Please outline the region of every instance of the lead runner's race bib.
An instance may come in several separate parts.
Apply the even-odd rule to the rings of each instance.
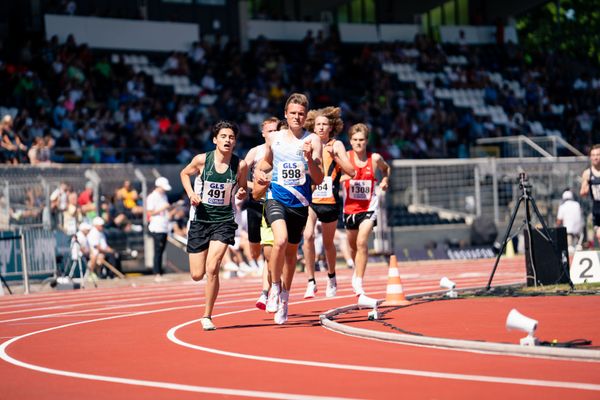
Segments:
[[[312,198],[329,198],[333,197],[333,192],[332,188],[333,182],[331,176],[325,176],[322,183],[316,186],[312,194]]]
[[[229,206],[230,202],[233,185],[232,183],[228,183],[205,181],[204,184],[204,189],[202,198],[202,202],[208,205],[219,206]]]
[[[283,186],[299,186],[303,185],[306,181],[306,176],[304,162],[299,161],[293,162],[288,161],[279,163],[278,168],[278,183]]]
[[[371,197],[372,180],[350,180],[349,185],[349,198],[355,200],[369,200]]]

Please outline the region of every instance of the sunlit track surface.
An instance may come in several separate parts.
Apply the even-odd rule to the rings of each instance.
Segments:
[[[600,398],[600,366],[594,363],[535,359],[422,348],[349,337],[322,328],[317,317],[326,310],[356,302],[350,287],[351,270],[340,270],[338,274],[338,298],[324,298],[325,273],[318,274],[319,291],[315,299],[303,300],[306,274],[297,273],[291,298],[289,323],[280,327],[272,323],[272,316],[253,308],[260,291],[260,281],[255,278],[223,280],[214,318],[218,331],[203,333],[197,320],[202,316],[204,284],[188,281],[64,292],[40,293],[28,296],[5,296],[0,298],[0,374],[3,378],[0,399],[173,399],[233,397],[276,398],[477,398],[594,398]],[[459,287],[486,286],[494,260],[401,263],[400,271],[405,294],[413,294],[438,290],[440,277],[449,276]],[[501,261],[492,285],[520,283],[525,279],[523,259]],[[385,298],[387,267],[369,267],[365,281],[365,289],[372,297]]]

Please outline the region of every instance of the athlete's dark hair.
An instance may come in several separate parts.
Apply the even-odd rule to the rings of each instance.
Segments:
[[[302,105],[308,111],[309,103],[307,96],[303,94],[299,93],[294,93],[289,96],[289,97],[286,102],[284,110],[287,111],[289,104],[297,104]]]
[[[225,120],[221,120],[216,123],[215,124],[212,129],[212,138],[216,138],[221,129],[231,129],[233,132],[236,139],[239,133],[239,128],[237,124],[233,122]]]
[[[281,120],[280,119],[277,125],[277,131],[278,131],[289,128],[288,127],[288,124],[286,120],[284,119]]]

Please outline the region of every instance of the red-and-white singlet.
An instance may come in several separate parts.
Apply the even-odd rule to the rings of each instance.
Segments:
[[[344,214],[356,214],[376,210],[378,204],[377,197],[375,193],[375,188],[376,180],[371,153],[367,153],[367,157],[366,164],[362,167],[358,167],[356,163],[356,155],[352,149],[348,153],[350,162],[355,167],[356,175],[351,179],[343,182],[344,194]]]

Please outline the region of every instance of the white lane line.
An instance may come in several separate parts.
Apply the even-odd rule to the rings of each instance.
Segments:
[[[37,365],[28,363],[15,359],[7,354],[7,348],[12,344],[22,339],[35,335],[79,325],[116,319],[184,309],[198,306],[188,306],[174,307],[163,309],[139,312],[126,315],[121,315],[76,322],[46,329],[41,330],[14,337],[0,345],[0,359],[17,366],[35,371],[49,374],[89,380],[99,381],[173,390],[201,393],[227,395],[245,397],[293,400],[308,400],[312,399],[323,400],[347,400],[352,398],[296,394],[289,393],[246,390],[192,385],[178,384],[167,382],[143,380],[101,375],[81,373],[44,367]],[[257,310],[253,309],[241,310],[246,312]],[[250,301],[248,298],[243,301]]]
[[[200,318],[179,325],[172,328],[167,332],[167,337],[176,344],[193,349],[215,354],[231,357],[258,361],[325,368],[392,374],[455,380],[519,385],[581,390],[600,391],[600,385],[580,382],[555,381],[551,380],[527,379],[454,373],[450,373],[404,369],[333,363],[309,361],[310,360],[298,360],[274,357],[260,356],[220,350],[203,346],[196,345],[180,340],[176,335],[177,330],[188,325],[199,322]],[[214,316],[217,317],[251,311],[249,310],[240,310],[221,314]],[[304,303],[310,301],[301,301],[294,304]]]
[[[16,322],[30,320],[37,320],[60,316],[78,315],[82,313],[121,309],[129,307],[134,308],[138,307],[153,306],[163,304],[191,301],[197,301],[203,297],[203,294],[195,297],[187,297],[176,299],[156,301],[135,303],[131,304],[126,302],[122,304],[111,306],[98,308],[78,310],[57,313],[45,314],[23,317],[4,320],[0,320],[0,323]],[[239,292],[232,294],[225,294],[219,297],[224,298],[233,298],[245,295],[247,293]],[[148,296],[141,299],[153,298],[152,299],[160,298],[164,296]],[[249,299],[241,299],[238,301],[252,301]],[[199,308],[202,305],[198,305]]]

